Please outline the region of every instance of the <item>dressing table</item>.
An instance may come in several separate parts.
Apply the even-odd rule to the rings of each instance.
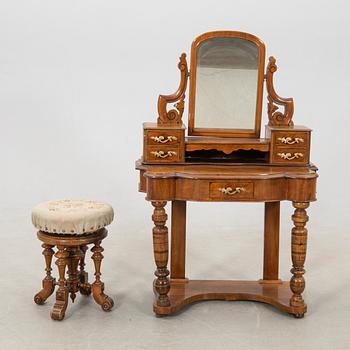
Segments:
[[[303,317],[307,308],[302,295],[305,287],[304,270],[307,242],[306,224],[308,220],[306,210],[311,202],[316,200],[317,168],[309,162],[311,129],[293,124],[293,98],[281,98],[274,89],[273,78],[277,69],[275,57],[270,57],[265,71],[265,45],[259,38],[247,33],[232,31],[216,31],[200,35],[192,42],[190,72],[187,66],[186,55],[182,53],[178,66],[180,73],[180,85],[173,95],[160,95],[158,101],[158,118],[156,123],[143,123],[143,157],[136,162],[136,168],[140,173],[139,191],[146,193],[146,198],[153,206],[153,245],[156,268],[154,284],[155,298],[153,308],[156,315],[168,315],[195,301],[212,300],[246,300],[268,303],[297,318]],[[186,234],[186,201],[217,202],[265,202],[263,277],[257,281],[215,280],[192,280],[187,278],[185,270]],[[279,238],[280,204],[282,200],[291,201],[295,210],[292,216],[291,244],[292,274],[290,281],[280,281],[279,276]],[[268,124],[265,129],[265,137],[260,138],[263,92],[266,84],[268,104]],[[185,104],[185,95],[188,79],[190,83],[189,89],[188,136],[185,135],[186,128],[182,120]],[[171,203],[170,272],[168,268],[169,249],[166,207],[167,202]]]

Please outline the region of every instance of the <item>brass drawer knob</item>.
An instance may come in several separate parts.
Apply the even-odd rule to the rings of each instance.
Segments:
[[[237,187],[234,189],[230,187],[225,187],[227,188],[219,188],[218,190],[224,194],[227,195],[233,195],[238,194],[245,191],[245,188],[241,187]]]
[[[304,156],[303,153],[294,153],[293,155],[290,153],[278,153],[277,155],[283,159],[286,160],[292,160],[302,158]]]
[[[166,158],[174,156],[177,154],[175,151],[166,151],[168,152],[160,151],[152,151],[151,154],[158,158]]]
[[[279,137],[278,140],[279,141],[282,143],[292,145],[292,144],[296,144],[303,143],[305,139],[296,137],[294,139],[291,137]]]
[[[152,136],[151,139],[156,142],[159,143],[163,143],[163,144],[168,142],[177,141],[177,137],[175,136],[168,136],[166,137],[162,135],[158,136]]]

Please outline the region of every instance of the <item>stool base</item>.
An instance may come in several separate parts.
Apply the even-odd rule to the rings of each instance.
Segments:
[[[102,310],[106,311],[110,311],[114,304],[113,300],[104,293],[104,283],[100,280],[101,274],[100,270],[103,257],[102,253],[104,249],[101,246],[101,242],[107,235],[107,230],[103,228],[95,232],[83,235],[62,235],[39,231],[37,235],[38,239],[42,241],[43,253],[46,265],[46,276],[42,282],[42,288],[34,297],[35,304],[42,305],[53,293],[57,285],[56,301],[51,311],[51,318],[55,320],[63,320],[68,304],[68,296],[74,302],[77,292],[87,296],[92,293],[95,302],[101,306]],[[92,257],[95,267],[95,280],[91,285],[88,280],[88,273],[84,270],[85,262],[85,255],[88,248],[87,244],[95,244],[91,250],[93,252]],[[59,274],[59,278],[57,282],[51,275],[52,270],[51,265],[55,246],[57,247],[57,251],[55,255]]]

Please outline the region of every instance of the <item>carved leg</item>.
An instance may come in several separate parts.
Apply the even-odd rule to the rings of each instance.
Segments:
[[[76,293],[79,289],[79,284],[78,265],[82,254],[79,248],[75,247],[69,247],[66,249],[69,254],[68,261],[68,269],[67,273],[68,273],[67,285],[70,295],[73,304],[76,296]]]
[[[308,208],[309,204],[308,202],[292,202],[295,209],[294,215],[292,215],[292,219],[294,223],[294,226],[292,230],[292,239],[291,243],[293,268],[290,270],[293,275],[290,281],[290,287],[293,293],[293,295],[290,300],[290,305],[297,308],[301,307],[305,307],[305,304],[301,294],[304,290],[305,286],[305,281],[303,276],[305,272],[304,268],[304,264],[306,255],[307,241],[307,230],[305,226],[308,220],[308,217],[305,209]],[[304,313],[300,313],[295,315],[296,318],[300,318],[303,317]]]
[[[157,299],[156,302],[158,306],[170,306],[170,301],[168,295],[167,295],[170,289],[170,282],[168,276],[170,271],[167,269],[168,257],[168,229],[165,225],[167,219],[167,215],[164,208],[166,201],[153,201],[152,204],[155,208],[152,217],[152,219],[155,225],[153,229],[153,246],[155,262],[157,267],[155,274],[156,278],[154,281],[154,289],[157,295]]]
[[[110,311],[114,304],[113,300],[111,298],[104,294],[104,283],[100,279],[101,274],[100,270],[101,266],[101,262],[103,258],[103,254],[102,253],[104,249],[101,246],[101,241],[97,241],[94,246],[91,250],[93,253],[92,258],[94,262],[95,268],[95,281],[92,285],[92,292],[95,302],[100,305],[104,311]]]
[[[56,293],[56,301],[51,312],[51,318],[55,320],[61,320],[64,318],[66,309],[68,304],[68,293],[69,295],[68,289],[66,285],[65,274],[65,268],[67,264],[67,259],[69,255],[63,246],[57,246],[58,250],[55,255],[56,259],[56,264],[58,267],[59,272],[59,276],[58,285],[59,287]]]
[[[84,295],[90,295],[91,293],[91,286],[88,282],[88,274],[85,270],[85,256],[87,249],[88,251],[88,246],[86,245],[82,245],[80,248],[82,255],[80,261],[80,270],[79,274],[80,278],[80,293]]]
[[[42,290],[35,295],[34,298],[34,302],[39,305],[43,304],[50,295],[54,292],[55,286],[55,279],[52,277],[51,272],[52,270],[51,265],[52,261],[52,257],[54,253],[53,249],[52,249],[54,246],[43,243],[42,246],[44,249],[42,254],[44,255],[45,259],[46,267],[45,269],[46,273],[46,277],[43,279],[42,284]]]

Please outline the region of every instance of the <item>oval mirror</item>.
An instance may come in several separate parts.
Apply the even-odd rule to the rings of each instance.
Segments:
[[[251,34],[231,31],[209,32],[200,36],[193,42],[191,52],[190,89],[189,112],[189,135],[237,137],[259,137],[261,124],[262,93],[263,88],[264,72],[265,47],[261,40]]]

